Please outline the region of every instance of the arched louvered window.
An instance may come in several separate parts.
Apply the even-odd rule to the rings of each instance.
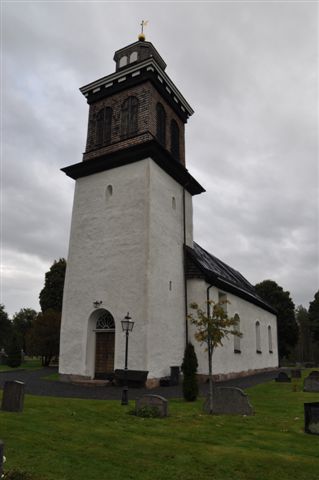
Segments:
[[[106,330],[114,330],[115,328],[115,324],[114,319],[112,315],[109,311],[105,310],[103,310],[99,316],[96,323],[96,329],[97,331]]]
[[[241,353],[241,348],[240,337],[236,335],[234,335],[234,352],[237,353]],[[234,315],[234,319],[238,322],[235,327],[234,330],[239,333],[240,331],[240,318],[238,314],[237,313]]]
[[[126,137],[131,136],[137,133],[138,127],[138,101],[136,97],[131,96],[124,101],[121,108],[121,136]]]
[[[96,145],[99,146],[110,144],[111,140],[112,116],[112,108],[109,107],[105,107],[98,112],[96,118]]]
[[[162,104],[161,103],[157,103],[156,108],[156,136],[158,140],[161,144],[165,146],[166,142],[166,115],[165,110]]]
[[[261,341],[260,328],[260,324],[258,320],[255,325],[256,333],[256,351],[257,353],[261,353]]]
[[[172,119],[171,124],[171,152],[173,156],[176,160],[179,160],[180,156],[179,134],[179,128],[176,121]]]

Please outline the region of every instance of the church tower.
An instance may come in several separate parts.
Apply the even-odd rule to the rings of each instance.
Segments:
[[[75,180],[75,189],[67,268],[64,292],[60,349],[60,376],[64,380],[106,378],[116,369],[124,367],[125,339],[120,323],[128,310],[135,323],[129,342],[129,369],[148,371],[149,386],[170,373],[170,366],[181,364],[187,336],[186,307],[187,302],[184,263],[185,246],[193,248],[192,217],[192,196],[204,191],[200,184],[191,176],[185,166],[185,125],[193,110],[166,73],[166,64],[153,45],[140,35],[139,40],[115,52],[116,69],[114,73],[88,84],[80,89],[89,104],[89,114],[87,140],[82,162],[63,168],[64,173]]]

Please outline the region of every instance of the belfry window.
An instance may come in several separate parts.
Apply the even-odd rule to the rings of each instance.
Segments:
[[[110,144],[111,140],[112,116],[112,109],[109,107],[105,107],[98,112],[96,118],[96,145],[99,146]]]
[[[166,115],[165,110],[162,104],[161,103],[157,103],[156,108],[156,136],[159,142],[164,146],[165,146],[166,142]]]
[[[171,124],[171,152],[173,156],[176,160],[179,160],[180,156],[179,134],[179,128],[176,121],[172,119]]]
[[[121,108],[121,136],[126,137],[131,136],[137,133],[138,127],[138,101],[136,97],[131,96],[124,101]]]

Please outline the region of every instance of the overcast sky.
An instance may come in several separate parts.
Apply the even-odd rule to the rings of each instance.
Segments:
[[[24,307],[39,309],[38,296],[44,282],[44,275],[54,260],[67,255],[74,184],[59,168],[81,162],[86,140],[88,106],[78,88],[114,71],[113,55],[116,50],[136,41],[142,19],[149,19],[146,35],[167,63],[166,71],[195,111],[186,126],[186,159],[188,171],[206,188],[206,193],[194,197],[194,239],[204,248],[239,271],[253,284],[271,278],[291,293],[294,302],[307,307],[319,285],[318,231],[319,227],[318,182],[318,3],[302,1],[204,2],[157,2],[31,1],[27,2],[3,1],[2,7],[2,227],[1,240],[3,265],[1,299],[10,315]]]

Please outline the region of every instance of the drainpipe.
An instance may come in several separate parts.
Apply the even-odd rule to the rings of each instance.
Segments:
[[[213,391],[212,372],[212,355],[213,353],[211,343],[210,333],[208,330],[208,353],[209,375],[209,413],[212,414],[213,408]],[[209,301],[210,301],[209,291],[213,286],[213,284],[210,284],[207,288],[206,294],[207,308],[207,317],[210,318],[211,310]]]
[[[185,342],[187,347],[189,337],[188,328],[188,294],[187,289],[186,266],[186,210],[185,189],[186,185],[187,187],[188,181],[183,187],[183,256],[184,278],[184,288],[185,310]]]

